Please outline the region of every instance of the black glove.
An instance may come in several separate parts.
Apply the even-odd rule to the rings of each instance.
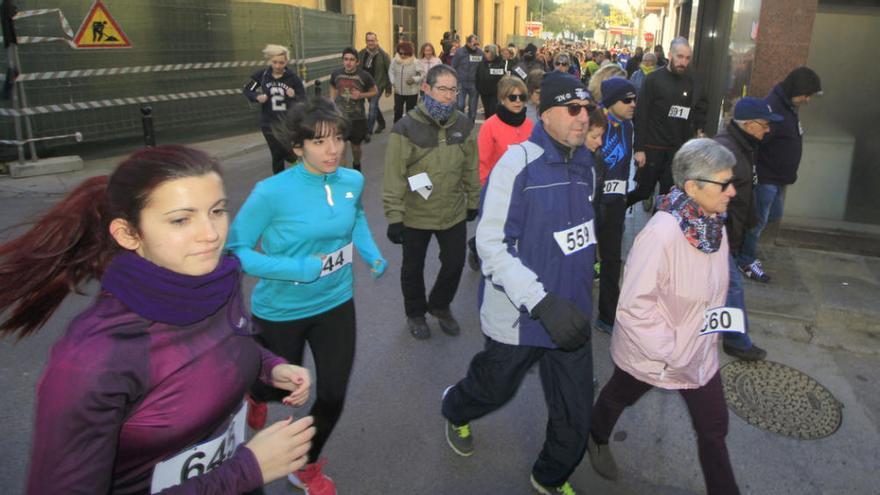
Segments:
[[[403,244],[403,236],[405,228],[402,222],[394,223],[388,225],[387,232],[387,236],[390,241],[395,244]]]
[[[532,316],[540,321],[549,334],[553,342],[563,350],[574,350],[584,345],[589,339],[589,322],[583,313],[573,302],[550,293],[548,293],[531,311]]]
[[[466,216],[466,222],[470,222],[476,219],[478,215],[478,210],[476,209],[467,209]]]

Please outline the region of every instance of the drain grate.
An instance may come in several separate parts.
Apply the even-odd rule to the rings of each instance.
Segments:
[[[749,362],[733,361],[722,367],[721,374],[727,404],[737,415],[752,425],[778,434],[799,439],[818,439],[831,435],[840,427],[842,420],[842,404],[823,386],[809,376],[793,368],[770,361]]]

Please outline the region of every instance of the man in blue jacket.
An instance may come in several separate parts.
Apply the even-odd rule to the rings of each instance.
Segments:
[[[813,95],[822,93],[820,78],[813,70],[803,66],[792,70],[781,83],[777,84],[764,100],[770,106],[772,113],[783,116],[783,122],[770,122],[770,129],[759,148],[756,169],[757,182],[754,189],[757,215],[756,224],[745,236],[737,261],[740,269],[747,278],[761,282],[769,282],[770,278],[766,273],[761,262],[757,257],[757,247],[760,236],[767,223],[777,221],[782,218],[785,192],[786,187],[795,182],[802,153],[802,138],[804,131],[798,117],[798,109],[800,105],[808,103]]]
[[[475,355],[465,378],[445,391],[442,412],[447,421],[446,438],[453,451],[462,456],[472,455],[474,448],[469,423],[497,409],[513,397],[530,367],[539,362],[542,385],[549,412],[544,446],[531,471],[531,484],[539,493],[570,493],[568,478],[581,461],[587,445],[593,392],[591,347],[588,342],[593,273],[596,245],[592,198],[595,180],[591,153],[584,145],[591,109],[595,108],[583,83],[565,73],[548,73],[541,82],[540,121],[528,141],[511,147],[497,163],[484,189],[476,240],[484,277],[479,290],[481,326],[487,338],[484,350]]]
[[[466,45],[460,48],[455,52],[451,64],[458,74],[458,90],[457,105],[459,111],[464,112],[467,104],[467,115],[471,121],[475,120],[477,109],[478,92],[476,82],[478,68],[483,60],[484,54],[479,45],[479,39],[474,33],[467,37]]]

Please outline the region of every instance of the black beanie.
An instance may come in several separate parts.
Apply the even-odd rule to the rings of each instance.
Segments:
[[[632,83],[623,77],[616,76],[606,80],[601,83],[601,90],[602,104],[605,108],[609,108],[618,101],[628,98],[636,98],[636,88]]]
[[[811,69],[805,66],[801,66],[791,71],[786,77],[780,85],[784,93],[789,100],[796,96],[810,96],[814,94],[822,92],[821,83],[818,75]]]
[[[580,80],[570,74],[557,71],[553,71],[544,75],[540,86],[541,92],[539,110],[539,115],[544,113],[548,109],[555,106],[565,105],[572,100],[579,99],[592,100],[592,97]]]

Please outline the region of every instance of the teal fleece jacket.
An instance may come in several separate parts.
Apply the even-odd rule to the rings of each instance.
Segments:
[[[353,298],[352,250],[344,251],[344,247],[352,242],[361,257],[373,270],[376,278],[383,273],[387,265],[372,237],[361,201],[364,179],[359,172],[344,167],[331,174],[319,175],[310,172],[300,162],[286,171],[259,182],[245,202],[232,224],[227,246],[241,261],[245,273],[260,278],[252,294],[252,312],[260,318],[271,321],[297,320],[325,312]]]

